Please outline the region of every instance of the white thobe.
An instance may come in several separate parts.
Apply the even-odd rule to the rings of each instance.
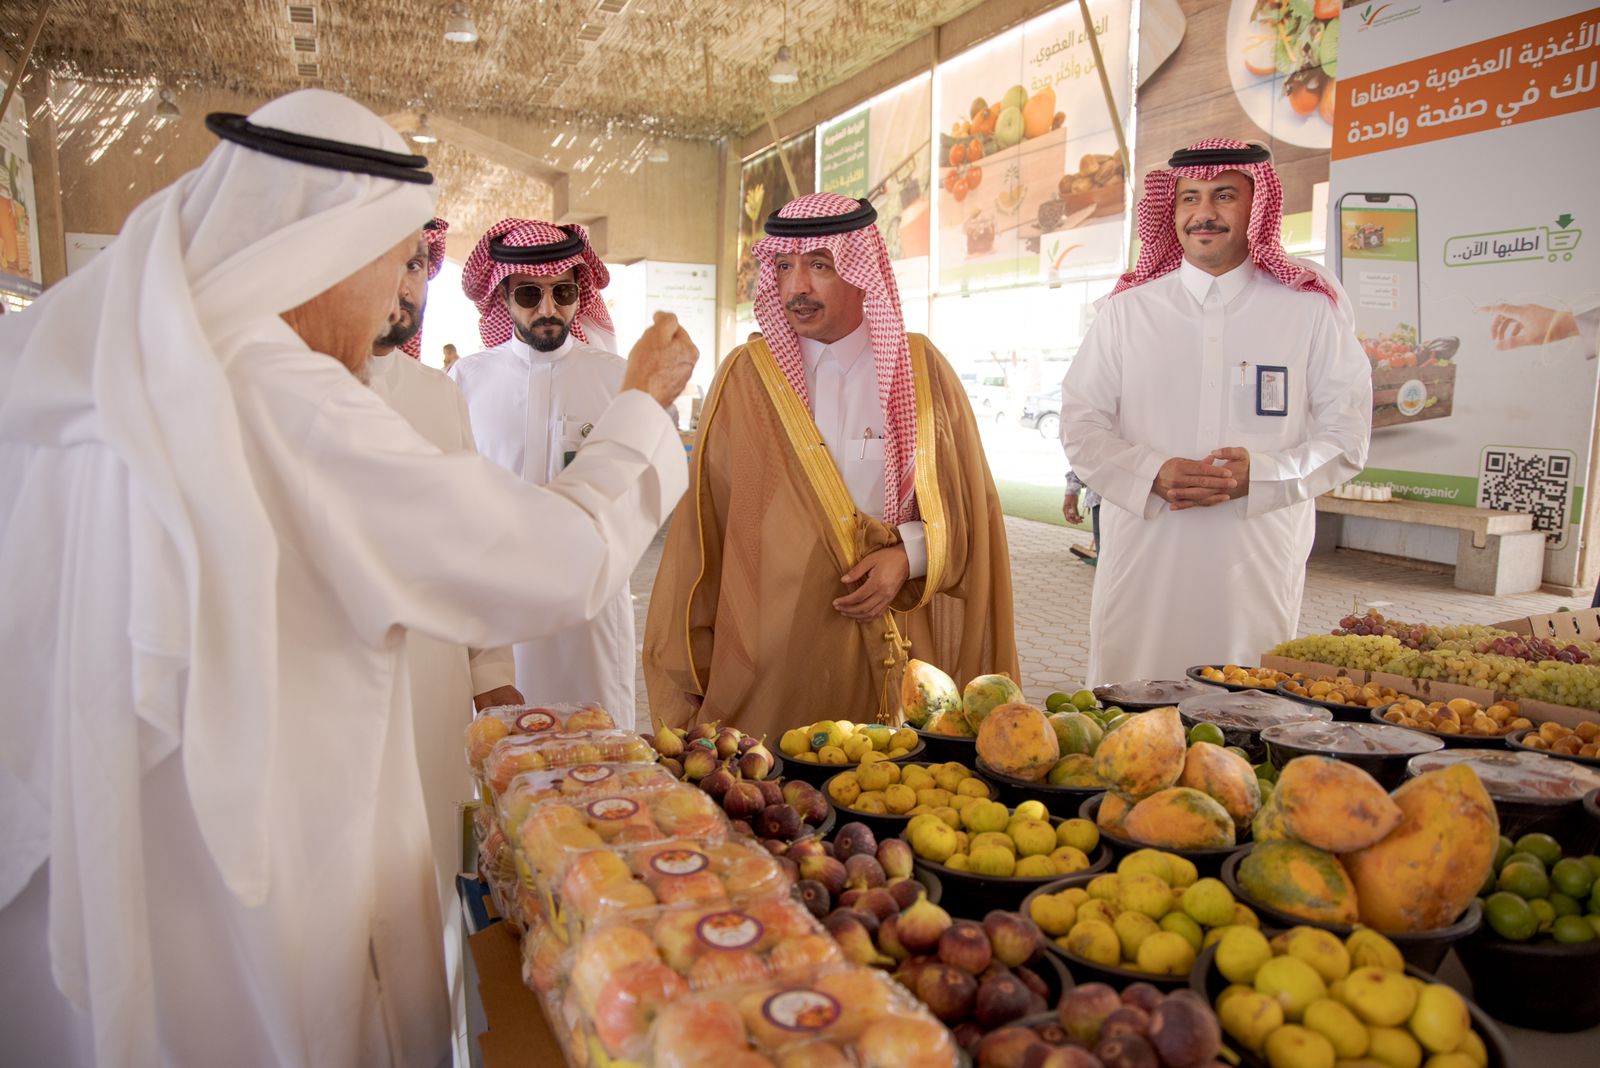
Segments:
[[[462,737],[473,716],[473,696],[514,683],[515,670],[510,647],[500,646],[476,650],[414,632],[408,634],[406,651],[417,756],[432,842],[445,931],[445,961],[455,1015],[458,1044],[464,1040],[464,978],[461,966],[461,911],[453,884],[462,864],[460,804],[474,800],[475,786],[462,758]],[[464,398],[446,374],[397,351],[369,358],[367,384],[423,437],[442,452],[476,451]]]
[[[501,345],[458,360],[450,373],[465,397],[479,453],[529,483],[544,486],[557,476],[586,441],[601,414],[619,391],[626,363],[615,354],[578,341],[570,335],[561,347],[547,354],[514,337]],[[632,598],[626,584],[591,621],[536,640],[518,643],[514,649],[517,685],[527,699],[540,704],[599,702],[622,728],[632,728],[635,714],[635,683],[638,654]],[[538,560],[527,560],[520,567],[538,566]]]
[[[1204,663],[1255,663],[1262,652],[1296,633],[1304,583],[1304,567],[1315,533],[1315,497],[1351,478],[1365,466],[1370,433],[1370,367],[1346,318],[1324,295],[1291,290],[1248,262],[1218,278],[1189,265],[1106,300],[1064,378],[1061,437],[1072,469],[1103,496],[1101,544],[1091,609],[1088,681],[1093,684],[1180,677],[1188,667]],[[1248,494],[1218,506],[1174,511],[1151,491],[1156,474],[1168,458],[1201,459],[1220,447],[1245,447],[1251,456]],[[1286,368],[1287,415],[1257,414],[1257,367]]]
[[[799,338],[811,413],[855,505],[862,513],[881,520],[884,516],[885,460],[885,421],[868,326],[865,320],[851,333],[831,344]],[[927,572],[925,525],[913,519],[898,526],[910,566],[908,578],[922,578]]]
[[[260,907],[246,907],[228,890],[196,823],[180,748],[141,776],[135,812],[79,815],[142,836],[142,882],[105,886],[102,908],[149,932],[149,984],[163,1063],[178,1065],[435,1065],[447,1052],[448,1025],[437,895],[415,753],[406,660],[408,629],[477,648],[581,623],[611,602],[687,485],[681,440],[661,406],[637,390],[622,394],[598,419],[582,456],[546,489],[531,487],[469,452],[442,455],[337,362],[311,351],[276,318],[265,336],[244,346],[226,367],[253,484],[276,538],[277,713],[271,751],[260,754],[275,815],[268,839],[270,892]],[[57,604],[62,550],[50,531],[68,515],[94,515],[104,539],[89,561],[112,577],[125,566],[130,505],[139,492],[111,450],[91,442],[60,451],[49,482],[20,481],[41,450],[0,442],[0,487],[27,486],[29,513],[13,524],[7,546],[38,560],[39,587],[7,591],[20,604]],[[6,959],[0,1034],[11,1063],[79,1063],[68,1051],[86,1023],[56,990],[41,948],[48,930],[40,869],[29,889],[0,910],[0,948],[31,947]],[[115,633],[118,604],[84,604],[109,622],[102,655],[127,657],[128,635]],[[134,694],[137,678],[117,700],[182,700],[180,696]],[[29,1060],[28,1042],[50,1054]]]

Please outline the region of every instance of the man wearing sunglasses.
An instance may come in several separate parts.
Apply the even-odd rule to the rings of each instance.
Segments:
[[[478,307],[484,351],[460,358],[450,372],[466,399],[472,434],[480,453],[532,484],[545,485],[571,462],[604,410],[619,393],[625,362],[615,354],[614,331],[600,292],[610,281],[607,270],[591,247],[583,226],[505,218],[490,228],[479,241],[463,268],[463,291]],[[634,722],[635,628],[631,597],[625,588],[590,623],[515,646],[516,686],[532,703],[599,702],[623,728]]]

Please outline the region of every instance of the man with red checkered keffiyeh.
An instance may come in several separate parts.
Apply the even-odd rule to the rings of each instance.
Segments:
[[[755,311],[763,332],[724,361],[705,404],[691,466],[691,489],[674,517],[652,598],[643,658],[653,717],[674,727],[716,719],[771,738],[821,717],[897,723],[903,709],[919,723],[927,705],[914,697],[923,667],[907,672],[908,657],[931,663],[962,683],[980,674],[1017,671],[1008,554],[998,503],[968,401],[956,375],[925,337],[906,334],[892,269],[870,203],[823,192],[793,200],[769,218],[755,252],[761,264]]]
[[[1106,300],[1063,381],[1062,439],[1072,470],[1103,496],[1104,547],[1099,555],[1090,624],[1089,683],[1178,678],[1188,667],[1205,663],[1255,663],[1262,652],[1297,633],[1306,562],[1315,532],[1315,498],[1362,471],[1368,451],[1371,405],[1370,367],[1354,334],[1342,289],[1314,265],[1288,256],[1280,245],[1282,189],[1264,146],[1216,138],[1174,153],[1167,166],[1147,174],[1139,209],[1140,259]]]
[[[614,331],[601,294],[610,277],[582,226],[511,218],[496,223],[480,238],[463,268],[462,288],[479,310],[483,351],[460,358],[449,372],[463,394],[479,452],[528,482],[545,486],[576,456],[599,418],[619,392],[626,363],[615,352]],[[630,594],[624,589],[589,623],[514,647],[516,686],[536,703],[601,703],[622,727],[632,725],[635,707],[636,652],[634,614]]]

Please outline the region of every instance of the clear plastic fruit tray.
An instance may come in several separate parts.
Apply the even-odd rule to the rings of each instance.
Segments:
[[[646,764],[656,762],[657,754],[647,740],[632,732],[612,729],[588,731],[551,731],[535,734],[507,736],[497,741],[482,762],[482,780],[496,795],[504,791],[512,779],[524,773],[585,764],[626,763]]]
[[[530,809],[508,836],[528,887],[558,886],[573,859],[591,852],[659,843],[675,839],[719,842],[729,833],[728,820],[714,799],[694,786],[674,782],[664,788],[618,789],[577,798],[547,801]]]
[[[508,736],[537,734],[558,730],[590,730],[615,729],[614,718],[596,703],[581,704],[515,705],[494,706],[481,710],[465,731],[466,760],[475,775],[482,775],[484,761],[498,741]]]
[[[556,800],[579,805],[606,796],[638,797],[667,790],[679,785],[679,781],[661,764],[607,764],[582,764],[517,775],[496,799],[496,811],[499,824],[506,834],[515,838],[528,814],[539,805]]]
[[[785,895],[728,906],[677,906],[635,911],[599,921],[563,956],[556,970],[547,968],[548,948],[535,950],[532,976],[546,995],[555,990],[560,1003],[556,1011],[570,1046],[604,1050],[608,1056],[634,1059],[644,1052],[644,1034],[626,1019],[653,998],[719,991],[742,991],[775,983],[805,985],[820,971],[846,964],[838,945],[806,909]]]
[[[749,839],[732,838],[720,841],[679,839],[614,850],[594,850],[572,858],[559,884],[533,890],[540,908],[559,936],[575,945],[593,925],[613,916],[665,906],[689,906],[724,909],[768,898],[788,896],[793,883],[776,859]]]

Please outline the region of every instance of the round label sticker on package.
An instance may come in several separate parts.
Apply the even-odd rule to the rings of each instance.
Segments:
[[[775,1025],[786,1030],[801,1032],[815,1032],[826,1028],[838,1019],[841,1011],[839,1003],[832,996],[812,989],[801,988],[782,991],[769,997],[762,1005],[763,1015]]]
[[[1409,417],[1417,415],[1426,407],[1428,396],[1427,389],[1424,383],[1417,379],[1412,379],[1404,383],[1397,392],[1397,407],[1401,414]]]
[[[574,767],[569,772],[569,777],[578,782],[586,784],[591,784],[601,782],[611,777],[614,773],[612,768],[601,765],[590,764]]]
[[[704,943],[715,948],[733,950],[749,948],[760,940],[764,932],[762,923],[746,913],[737,911],[723,911],[710,914],[700,920],[696,927],[697,936]]]
[[[519,715],[514,722],[518,731],[531,734],[547,731],[557,726],[559,722],[556,717],[546,710],[533,710]]]
[[[661,874],[671,876],[680,876],[692,874],[706,869],[710,859],[704,854],[693,850],[683,849],[675,849],[661,852],[653,857],[650,862],[651,868]]]
[[[551,737],[564,740],[571,740],[587,738],[591,732],[583,731],[560,731],[552,733]]]
[[[592,818],[610,821],[626,819],[639,811],[638,803],[627,798],[609,797],[597,800],[589,804],[586,810]]]

